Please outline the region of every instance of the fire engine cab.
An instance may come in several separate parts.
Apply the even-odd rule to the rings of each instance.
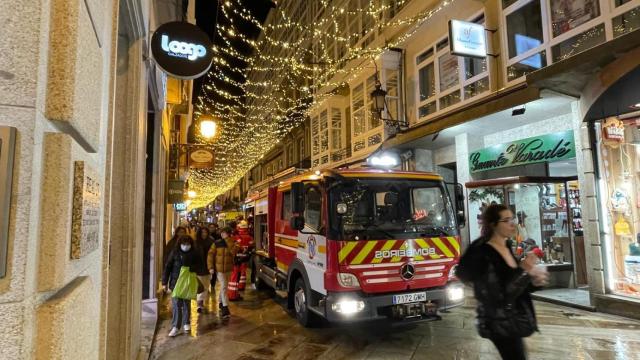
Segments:
[[[439,174],[370,169],[350,170],[336,170],[298,175],[267,188],[253,198],[255,214],[256,255],[254,261],[258,288],[272,287],[280,295],[287,297],[289,307],[294,309],[298,320],[303,326],[309,326],[320,317],[332,322],[348,322],[380,319],[409,320],[439,320],[438,311],[461,305],[464,300],[463,285],[453,276],[460,254],[459,226],[464,226],[464,206],[461,187],[456,185],[456,214],[446,186]]]

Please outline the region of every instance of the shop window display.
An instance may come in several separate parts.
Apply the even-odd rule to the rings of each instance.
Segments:
[[[559,287],[576,287],[587,283],[586,266],[582,226],[580,192],[576,178],[539,178],[511,177],[502,179],[484,180],[467,183],[470,220],[470,235],[473,240],[481,235],[481,213],[489,204],[498,203],[507,205],[516,216],[516,235],[513,242],[515,254],[522,256],[533,250],[552,273],[556,272],[552,285]]]
[[[638,178],[640,170],[640,119],[629,119],[622,121],[612,117],[602,124],[599,139],[599,156],[603,181],[600,185],[601,199],[601,206],[605,236],[605,254],[607,265],[608,286],[613,293],[640,298],[640,199],[638,195],[640,190],[640,182]]]

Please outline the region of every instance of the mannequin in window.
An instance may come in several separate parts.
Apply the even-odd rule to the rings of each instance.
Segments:
[[[517,215],[517,220],[518,222],[516,228],[516,238],[517,244],[521,243],[525,240],[529,239],[528,231],[527,231],[525,222],[527,217],[526,213],[523,211],[519,211],[515,214]]]

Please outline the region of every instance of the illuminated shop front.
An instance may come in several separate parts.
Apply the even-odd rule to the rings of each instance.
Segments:
[[[611,117],[596,124],[596,133],[598,148],[598,155],[601,178],[599,182],[600,200],[599,204],[602,217],[602,227],[601,231],[604,235],[604,256],[606,282],[611,293],[617,295],[640,299],[640,182],[638,176],[640,172],[640,117]]]

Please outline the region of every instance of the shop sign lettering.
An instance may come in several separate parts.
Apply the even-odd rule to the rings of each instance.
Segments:
[[[575,149],[573,131],[568,131],[529,138],[509,143],[501,144],[479,150],[471,153],[469,160],[470,171],[473,173],[507,167],[537,163],[544,162],[551,162],[575,158]]]
[[[178,40],[169,41],[169,36],[163,34],[161,37],[162,40],[161,45],[162,49],[171,56],[182,57],[186,58],[193,61],[200,57],[204,57],[207,52],[204,46],[191,43],[176,41]]]
[[[156,65],[167,74],[173,77],[180,79],[188,80],[197,78],[203,75],[210,69],[213,58],[213,46],[208,35],[197,26],[187,22],[178,21],[166,23],[159,26],[154,33],[151,39],[151,51]]]

